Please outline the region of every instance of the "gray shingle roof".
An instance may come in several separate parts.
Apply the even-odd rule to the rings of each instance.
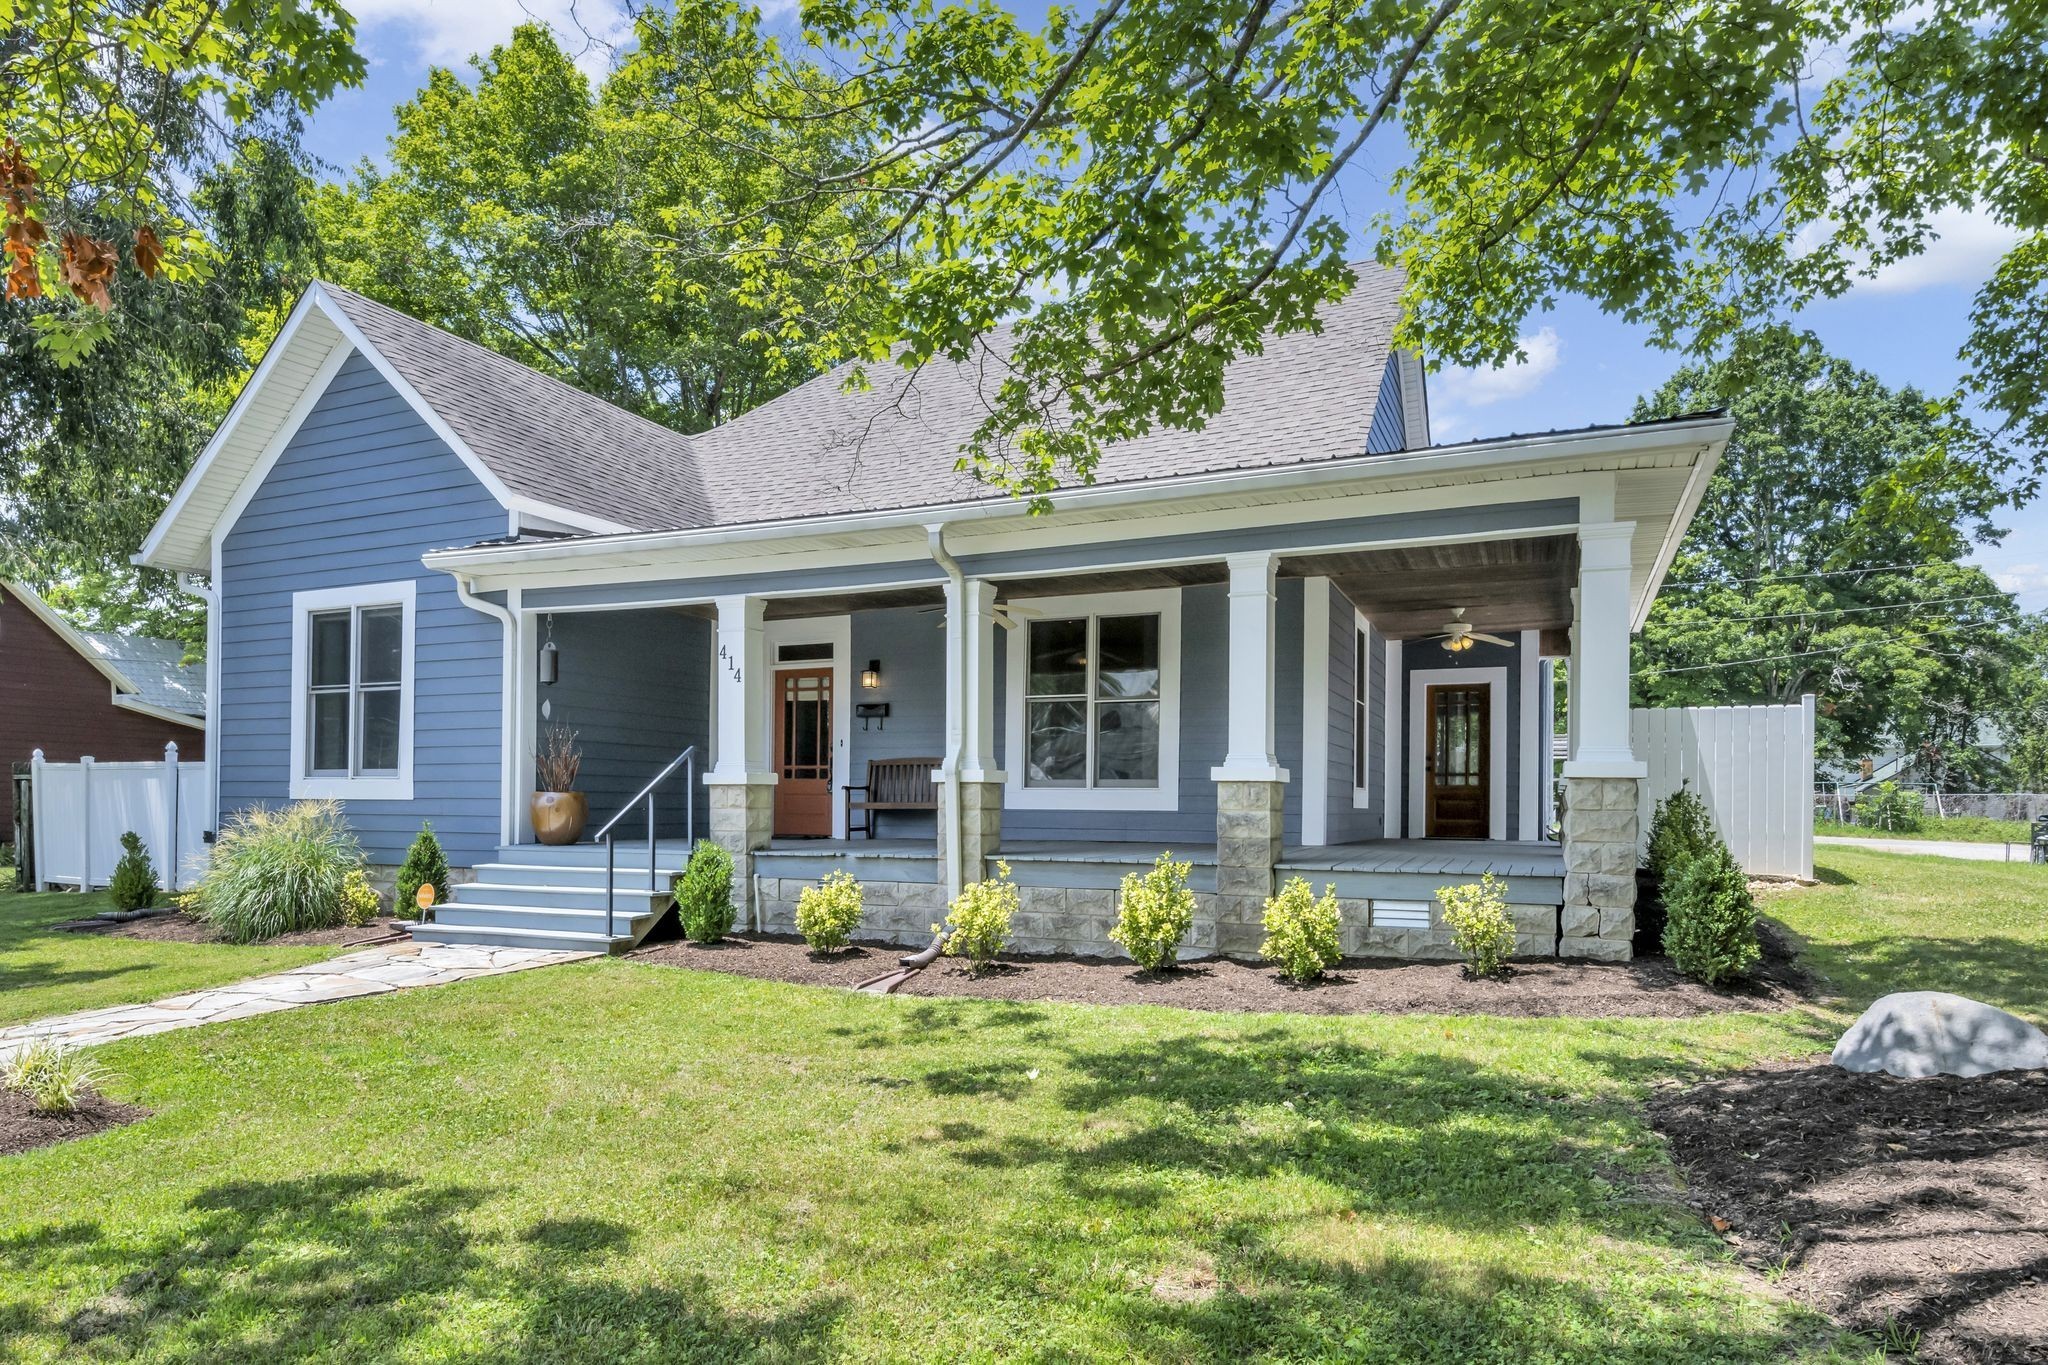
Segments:
[[[870,391],[846,393],[847,366],[817,377],[705,434],[686,437],[347,290],[323,285],[368,339],[508,488],[539,501],[642,529],[673,529],[917,507],[1000,495],[954,468],[960,446],[986,414],[985,399],[1004,378],[999,359],[931,363],[915,374],[887,365],[869,367]],[[1363,454],[1400,307],[1401,274],[1364,264],[1352,294],[1322,315],[1323,331],[1272,338],[1260,353],[1243,356],[1225,370],[1225,409],[1200,430],[1160,430],[1105,450],[1095,482],[1128,482],[1186,474],[1295,464]],[[988,343],[997,356],[1007,353],[1009,334],[997,332]]]
[[[711,518],[689,438],[491,351],[348,290],[323,282],[321,287],[480,460],[513,491],[536,500],[637,528],[701,525]]]
[[[203,666],[181,667],[186,649],[180,642],[103,632],[78,632],[84,643],[137,687],[133,700],[198,719],[206,715],[205,670]]]

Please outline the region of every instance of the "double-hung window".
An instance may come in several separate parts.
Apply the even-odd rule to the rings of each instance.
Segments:
[[[413,701],[413,629],[414,583],[406,582],[295,594],[293,602],[293,796],[410,799]]]
[[[1093,809],[1174,809],[1177,797],[1177,690],[1179,600],[1175,591],[1022,601],[1026,625],[1010,639],[1010,781],[1012,803],[1027,807]]]

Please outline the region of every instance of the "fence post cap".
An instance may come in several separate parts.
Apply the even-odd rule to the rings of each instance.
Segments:
[[[175,759],[179,751],[175,740],[171,740],[166,742],[165,749],[165,754],[168,759]]]

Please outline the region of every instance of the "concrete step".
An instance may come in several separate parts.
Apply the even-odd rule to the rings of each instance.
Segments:
[[[436,922],[412,927],[410,933],[415,942],[530,948],[554,951],[609,953],[623,952],[633,945],[633,939],[625,934],[608,938],[602,934],[514,928],[494,925],[470,925]]]
[[[605,846],[594,842],[559,846],[523,845],[499,846],[496,860],[502,863],[603,868],[606,857]],[[662,868],[679,869],[687,863],[692,847],[688,841],[663,839],[657,849],[657,862]],[[648,846],[643,839],[636,842],[618,844],[615,851],[616,864],[622,871],[637,867],[644,872],[648,859]]]
[[[470,904],[602,909],[606,898],[601,875],[593,885],[532,884],[519,881],[481,881],[463,884],[452,889],[450,904]],[[614,893],[614,905],[622,914],[663,909],[670,903],[671,894],[666,887],[652,893],[645,889],[643,878],[639,887],[619,885]]]
[[[602,907],[540,907],[519,905],[447,903],[436,908],[433,923],[478,928],[501,926],[505,928],[604,936],[607,921]],[[637,914],[622,906],[611,916],[611,936],[624,936],[636,942],[654,927],[662,915],[642,908]]]
[[[591,866],[499,862],[478,864],[474,869],[478,882],[502,885],[540,885],[593,889],[601,893],[605,883],[605,870],[602,864]],[[615,884],[622,894],[630,889],[640,894],[648,894],[649,886],[646,866],[643,860],[638,866],[622,864],[615,869]],[[680,868],[658,867],[653,891],[666,892]]]

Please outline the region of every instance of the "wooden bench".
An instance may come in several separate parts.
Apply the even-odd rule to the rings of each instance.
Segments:
[[[870,840],[876,838],[875,811],[938,811],[937,793],[932,774],[942,761],[934,756],[869,760],[866,783],[845,786],[848,836],[863,831]],[[854,811],[866,813],[864,823],[857,828],[853,822]],[[863,793],[862,799],[855,799],[855,793]]]

